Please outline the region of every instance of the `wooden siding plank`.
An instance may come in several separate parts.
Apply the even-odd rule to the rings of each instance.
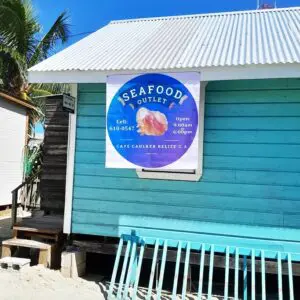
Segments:
[[[147,204],[156,204],[169,206],[171,209],[174,206],[183,206],[183,201],[182,200],[184,197],[185,202],[184,206],[191,209],[196,208],[222,209],[244,211],[253,212],[258,211],[262,212],[281,213],[287,213],[291,214],[300,209],[300,201],[294,200],[285,200],[256,198],[251,198],[217,195],[210,195],[204,194],[200,195],[180,193],[174,193],[166,192],[163,199],[160,198],[161,192],[157,191],[146,195],[143,191],[119,190],[120,193],[116,199],[115,194],[115,190],[107,189],[103,188],[90,190],[89,188],[85,188],[75,187],[75,201],[83,201],[82,199],[101,202],[103,201],[116,202],[124,201],[125,202]],[[300,222],[299,218],[291,217],[291,219],[285,221],[291,224]],[[101,201],[97,199],[99,194],[101,195]]]
[[[251,144],[255,143],[260,144],[300,144],[300,131],[290,131],[276,130],[272,131],[262,130],[242,130],[238,131],[234,130],[209,130],[206,128],[204,135],[204,141],[207,142],[230,143],[242,143]]]
[[[101,93],[105,93],[106,89],[106,84],[102,83],[95,84],[93,83],[81,83],[83,84],[79,84],[79,92],[83,92],[94,93],[94,92]]]
[[[269,213],[254,211],[256,212],[233,210],[219,209],[215,208],[211,209],[207,208],[195,208],[180,206],[175,206],[171,208],[165,205],[161,205],[144,203],[131,203],[104,201],[92,201],[84,199],[85,207],[83,210],[80,203],[80,207],[74,203],[73,208],[74,211],[82,211],[99,213],[124,214],[134,216],[132,215],[138,216],[142,208],[146,211],[142,214],[145,216],[189,220],[212,222],[216,222],[221,219],[223,223],[234,223],[246,225],[277,226],[283,227],[283,215],[280,213],[275,213],[269,212]],[[97,222],[97,218],[95,218],[91,214],[91,219],[85,221],[90,221]]]
[[[94,93],[80,92],[79,95],[80,100],[80,104],[98,104],[105,105],[106,101],[106,96],[104,93],[100,93],[98,92]],[[98,108],[101,109],[101,107]]]
[[[288,172],[295,172],[300,173],[300,159],[272,158],[266,158],[244,157],[233,157],[211,156],[204,156],[204,168],[223,169],[243,170],[262,171]]]
[[[299,200],[299,188],[297,187],[280,186],[252,185],[241,184],[219,183],[201,182],[201,185],[192,182],[174,181],[165,181],[139,180],[128,178],[122,178],[122,186],[120,186],[120,178],[104,178],[89,176],[76,176],[74,183],[76,187],[85,187],[98,188],[117,189],[147,191],[151,188],[151,187],[155,182],[155,187],[152,188],[153,191],[184,193],[189,194],[203,194],[235,196],[241,197],[278,199]]]
[[[223,91],[206,91],[206,104],[212,104],[222,103],[231,104],[236,103],[238,104],[243,103],[254,104],[252,103],[258,104],[263,103],[261,104],[278,103],[300,103],[300,89],[292,90],[248,90],[246,94],[245,91],[229,91],[231,90]]]
[[[238,103],[230,104],[226,103],[222,104],[212,104],[206,103],[205,108],[205,116],[208,117],[261,117],[291,117],[300,116],[300,100],[299,103],[264,103],[263,105],[259,105],[251,103],[243,104],[245,103]],[[300,92],[299,95],[300,98]]]
[[[300,126],[299,117],[242,117],[236,116],[238,117],[206,117],[204,127],[205,125],[205,129],[212,130],[233,130],[237,131],[242,130],[280,130],[284,131],[293,130],[300,130]]]
[[[79,104],[78,109],[78,116],[87,116],[87,119],[93,116],[100,116],[104,118],[105,120],[105,107],[104,105],[94,104],[95,105],[90,104],[86,105],[87,104]]]
[[[260,80],[262,79],[254,80],[242,80],[222,81],[218,81],[210,82],[207,86],[208,91],[216,90],[221,91],[226,91],[230,90],[235,91],[263,90],[281,90],[297,88],[298,90],[300,87],[300,80],[295,78],[288,78],[286,79],[270,79]]]
[[[103,140],[105,137],[105,127],[101,128],[87,128],[77,127],[77,133],[76,131],[77,139],[92,140]],[[300,144],[300,140],[299,138],[299,142]]]
[[[264,185],[298,186],[300,186],[300,174],[292,172],[281,172],[259,171],[228,170],[210,169],[204,169],[203,175],[200,181],[207,182],[234,183]],[[90,164],[78,163],[76,167],[75,174],[78,175],[99,176],[104,177],[114,177],[137,178],[136,170],[126,169],[107,169],[104,164]],[[88,141],[86,146],[91,145]],[[91,146],[95,145],[92,141]],[[101,142],[100,140],[95,142]]]
[[[230,144],[220,143],[204,143],[204,153],[215,156],[226,156],[249,157],[267,157],[272,158],[270,157],[279,158],[300,158],[300,145],[291,145],[279,144],[275,145],[265,144],[242,144],[234,143]],[[80,152],[80,146],[78,150]]]

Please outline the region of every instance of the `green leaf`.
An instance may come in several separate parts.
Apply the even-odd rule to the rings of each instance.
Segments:
[[[29,62],[29,66],[32,66],[37,63],[46,58],[47,58],[50,53],[54,48],[58,41],[60,41],[64,43],[68,40],[70,33],[68,21],[68,16],[66,12],[62,12],[64,13],[61,13],[52,26],[37,46]]]

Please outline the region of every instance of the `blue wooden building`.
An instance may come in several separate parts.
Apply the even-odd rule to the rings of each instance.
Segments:
[[[288,274],[291,280],[291,264],[300,260],[300,35],[299,27],[300,8],[279,9],[115,21],[29,70],[30,82],[56,82],[71,83],[73,95],[77,98],[75,114],[71,116],[70,126],[64,233],[117,237],[134,234],[151,245],[158,241],[167,248],[180,246],[187,251],[200,250],[203,246],[207,254],[225,253],[226,274],[230,255],[252,260],[251,271],[255,271],[255,259],[277,259],[279,295],[282,287],[281,276],[281,262],[287,262]],[[202,120],[203,140],[199,149],[203,159],[195,173],[199,174],[200,179],[181,171],[168,174],[157,172],[142,172],[130,169],[105,169],[106,87],[107,76],[119,74],[168,73],[173,72],[201,72],[201,96],[204,114]],[[292,300],[292,280],[288,290]]]

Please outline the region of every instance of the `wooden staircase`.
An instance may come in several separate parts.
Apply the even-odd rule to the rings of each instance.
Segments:
[[[13,228],[13,238],[6,240],[2,242],[2,257],[10,257],[12,254],[12,248],[17,247],[35,249],[39,249],[38,263],[50,268],[60,268],[60,255],[63,245],[62,222],[62,217],[54,216],[38,216],[40,217],[24,218],[21,223],[16,224]]]

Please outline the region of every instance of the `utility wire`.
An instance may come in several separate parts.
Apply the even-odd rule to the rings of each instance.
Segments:
[[[69,37],[73,37],[83,35],[94,33],[96,31],[86,31],[88,32],[83,32],[69,35]]]

